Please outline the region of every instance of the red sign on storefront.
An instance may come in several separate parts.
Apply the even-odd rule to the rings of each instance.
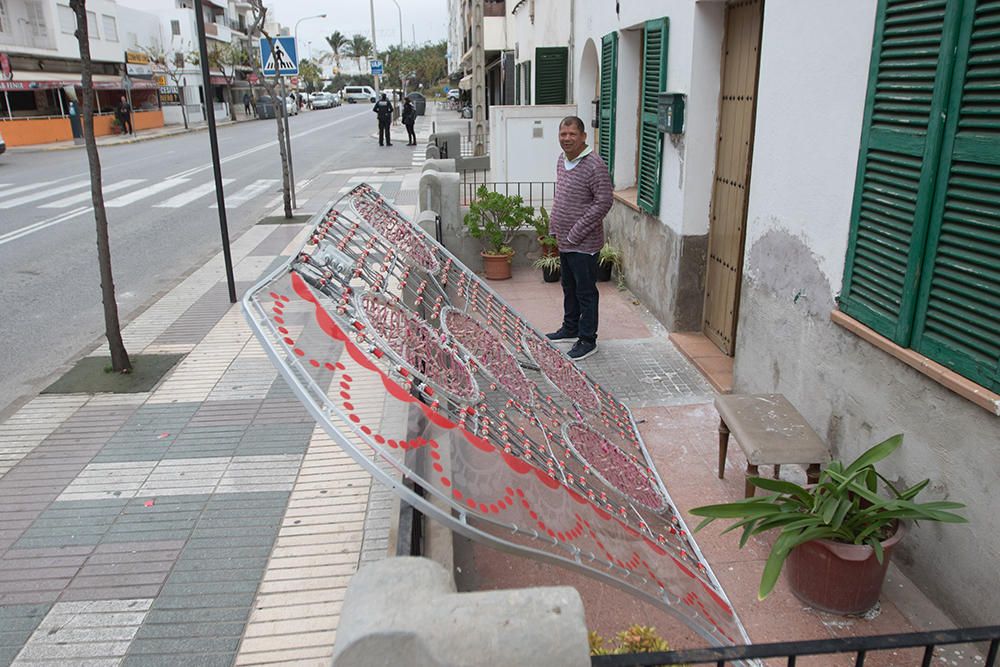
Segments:
[[[258,78],[257,74],[253,73],[251,73],[247,75],[247,81],[252,84],[256,84],[258,82]]]
[[[9,80],[13,78],[13,74],[9,58],[6,53],[0,53],[0,79]]]
[[[290,78],[290,83],[292,87],[298,87],[299,82],[299,78],[294,76]]]

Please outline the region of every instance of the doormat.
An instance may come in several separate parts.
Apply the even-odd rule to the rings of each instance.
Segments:
[[[85,357],[79,361],[65,374],[40,393],[47,394],[100,393],[138,393],[150,391],[186,354],[170,354],[130,355],[133,368],[131,373],[125,374],[116,373],[111,370],[111,356]]]

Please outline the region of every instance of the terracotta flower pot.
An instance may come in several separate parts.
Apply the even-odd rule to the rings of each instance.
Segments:
[[[542,237],[538,237],[539,245],[541,250],[541,254],[543,257],[547,257],[551,256],[554,257],[559,255],[559,250],[557,246],[548,245],[542,244]]]
[[[847,544],[824,539],[807,542],[791,550],[784,567],[785,573],[793,594],[808,605],[820,610],[838,614],[861,614],[872,608],[878,601],[893,548],[903,537],[905,530],[903,524],[898,524],[896,532],[881,543],[884,553],[882,563],[878,562],[873,549],[866,545]]]
[[[502,280],[511,278],[511,267],[513,254],[498,254],[488,253],[484,251],[481,255],[483,259],[485,277],[490,280]]]

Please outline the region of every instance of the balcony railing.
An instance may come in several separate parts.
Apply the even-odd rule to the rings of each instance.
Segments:
[[[727,664],[771,658],[784,659],[787,665],[794,666],[798,657],[843,654],[854,654],[855,666],[863,666],[868,655],[881,659],[879,652],[892,651],[891,664],[901,667],[912,665],[930,666],[934,663],[936,647],[959,644],[985,644],[986,655],[981,664],[985,667],[995,667],[1000,641],[1000,626],[982,627],[887,635],[880,635],[791,642],[782,642],[673,651],[597,656],[592,657],[591,667],[650,667],[656,665],[683,665],[714,664],[722,667]],[[912,654],[908,659],[902,655],[905,649],[911,649]],[[970,646],[971,652],[976,652],[976,646]]]

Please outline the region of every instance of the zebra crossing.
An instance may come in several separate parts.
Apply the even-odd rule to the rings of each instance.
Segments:
[[[140,178],[130,178],[103,184],[105,206],[110,209],[126,207],[137,203],[157,209],[178,209],[195,205],[216,209],[214,180],[198,182],[189,177],[175,177],[159,181]],[[7,183],[0,183],[0,211],[26,206],[47,210],[69,209],[91,205],[90,179],[71,180],[62,179],[54,181],[44,181],[12,187]],[[226,189],[226,210],[237,209],[265,194],[273,193],[280,188],[280,179],[247,179],[223,178],[223,184]]]

